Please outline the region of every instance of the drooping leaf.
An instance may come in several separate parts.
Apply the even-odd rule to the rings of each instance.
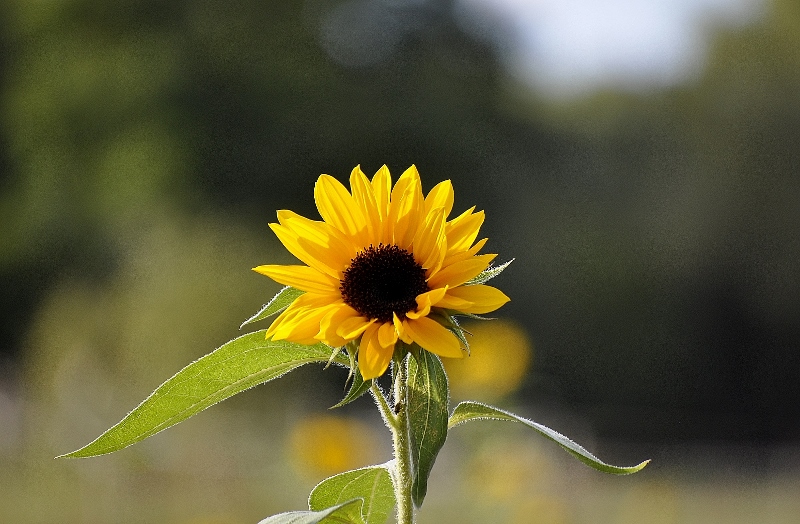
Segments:
[[[513,259],[497,266],[487,268],[482,272],[475,277],[467,281],[464,285],[471,285],[482,284],[493,278],[497,276],[507,267],[515,260]]]
[[[249,324],[269,317],[280,312],[288,307],[293,301],[304,293],[304,291],[288,286],[281,290],[265,305],[254,315],[241,324],[240,329]]]
[[[458,404],[450,417],[449,426],[451,428],[471,420],[490,420],[513,421],[521,423],[535,430],[542,435],[555,442],[582,462],[600,471],[613,474],[622,475],[638,472],[648,464],[649,459],[633,467],[622,467],[610,465],[603,462],[584,448],[565,436],[545,426],[498,408],[471,401],[466,401]]]
[[[137,407],[118,423],[89,444],[62,457],[86,457],[100,455],[119,450],[153,435],[196,414],[210,406],[244,390],[276,378],[304,364],[327,361],[332,349],[324,344],[308,346],[282,341],[267,340],[263,330],[236,338],[187,366],[161,385]],[[349,363],[344,356],[336,360],[341,365],[345,366]]]
[[[361,511],[362,499],[354,499],[332,507],[319,511],[299,511],[283,513],[269,517],[260,521],[258,524],[366,524],[361,516]]]
[[[385,524],[396,503],[392,481],[387,467],[382,465],[369,467],[337,474],[323,481],[312,490],[309,499],[309,509],[318,510],[338,504],[342,501],[357,498],[364,499],[361,507],[362,517],[366,524]]]
[[[417,351],[409,361],[408,392],[407,404],[409,423],[412,470],[412,499],[416,507],[421,507],[426,494],[428,478],[433,467],[436,457],[447,437],[449,392],[447,378],[441,361],[437,355],[427,351]]]
[[[338,403],[330,408],[332,409],[341,407],[350,403],[360,397],[370,389],[372,382],[371,380],[365,381],[361,373],[356,364],[352,375],[352,382],[349,390],[345,397]]]

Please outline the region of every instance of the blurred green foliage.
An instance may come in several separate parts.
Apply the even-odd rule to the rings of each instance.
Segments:
[[[800,203],[800,11],[790,0],[774,0],[761,21],[717,35],[703,75],[688,85],[648,93],[598,92],[587,99],[553,102],[504,76],[500,43],[468,35],[457,22],[451,2],[308,2],[99,0],[9,1],[0,6],[3,22],[0,97],[0,284],[4,289],[0,335],[4,352],[35,370],[59,351],[59,343],[40,345],[37,333],[57,333],[88,321],[97,326],[97,358],[130,358],[144,350],[118,341],[133,336],[142,346],[165,335],[181,350],[165,349],[164,369],[174,370],[233,335],[235,326],[276,291],[270,283],[247,273],[248,267],[282,258],[266,226],[277,208],[289,208],[313,217],[312,184],[319,172],[344,177],[357,162],[370,173],[386,162],[396,174],[415,162],[428,185],[450,177],[458,191],[457,210],[475,204],[486,209],[489,250],[519,261],[503,277],[513,297],[506,312],[527,328],[537,347],[536,361],[521,396],[580,405],[600,434],[647,440],[697,438],[788,440],[800,438],[800,384],[799,257]],[[164,280],[130,281],[131,264],[173,269],[184,263],[189,266]],[[209,312],[172,309],[167,317],[148,304],[186,301]],[[63,302],[73,318],[56,320],[48,311],[55,299]],[[205,256],[226,267],[225,282],[204,289],[220,277],[221,265],[208,274]]]
[[[459,26],[452,2],[189,0],[8,0],[0,4],[0,257],[0,520],[12,522],[253,522],[267,514],[301,506],[314,481],[295,474],[274,481],[291,460],[283,451],[285,433],[310,410],[319,411],[341,399],[343,373],[308,369],[230,401],[129,451],[92,462],[52,462],[49,457],[73,449],[115,422],[172,372],[236,335],[236,327],[279,289],[248,268],[290,260],[266,227],[280,207],[313,217],[312,182],[325,171],[343,179],[357,162],[370,173],[386,162],[396,175],[415,162],[428,186],[449,177],[457,188],[456,212],[474,204],[487,210],[488,251],[518,259],[501,278],[513,301],[500,312],[525,328],[537,348],[531,371],[511,402],[560,408],[541,421],[586,441],[587,426],[604,439],[675,442],[693,439],[771,442],[800,440],[800,96],[800,8],[794,0],[771,0],[763,18],[746,27],[717,32],[703,75],[684,86],[647,92],[603,91],[581,100],[551,101],[510,80],[501,67],[503,42],[476,38]],[[560,458],[489,435],[475,448],[443,453],[423,519],[439,523],[461,509],[464,522],[525,521],[533,513],[550,522],[639,522],[642,514],[654,515],[652,522],[793,522],[797,514],[797,477],[726,484],[661,476],[646,483],[601,485],[578,469],[555,478],[547,462]],[[280,394],[313,379],[316,388],[295,402]],[[499,462],[527,465],[514,473],[494,472]],[[768,469],[779,459],[765,458],[748,471]],[[485,495],[477,502],[468,483],[479,482]],[[267,412],[283,421],[268,427],[259,414]],[[667,453],[653,464],[681,462]],[[486,32],[505,38],[501,27]]]

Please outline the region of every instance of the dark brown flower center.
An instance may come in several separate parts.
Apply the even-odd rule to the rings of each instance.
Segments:
[[[416,296],[429,290],[425,277],[425,271],[409,252],[395,245],[386,245],[380,244],[376,247],[371,246],[360,252],[351,261],[350,265],[344,272],[340,287],[340,291],[345,302],[365,317],[383,322],[391,321],[395,312],[401,319],[405,317],[405,313],[416,308]]]

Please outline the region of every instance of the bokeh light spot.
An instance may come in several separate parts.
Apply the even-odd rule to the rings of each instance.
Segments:
[[[454,397],[476,399],[488,401],[510,394],[520,386],[532,362],[533,346],[526,332],[514,322],[503,320],[490,321],[481,321],[464,324],[464,328],[472,334],[468,339],[470,346],[470,357],[462,359],[446,359],[444,363],[450,380],[451,391]]]
[[[375,463],[377,455],[377,438],[370,426],[357,419],[326,415],[304,418],[292,428],[289,440],[290,456],[297,469],[314,477],[327,476]]]

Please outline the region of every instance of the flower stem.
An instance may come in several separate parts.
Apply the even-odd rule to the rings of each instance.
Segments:
[[[394,453],[395,458],[393,462],[392,476],[397,508],[397,524],[414,524],[413,506],[411,492],[412,485],[411,462],[409,436],[409,424],[406,405],[407,397],[407,381],[408,377],[406,357],[395,359],[393,363],[393,392],[394,410],[390,405],[375,381],[371,385],[371,392],[385,422],[392,432]]]
[[[412,484],[409,425],[407,405],[408,379],[407,354],[400,359],[395,360],[393,368],[394,378],[393,382],[394,388],[393,394],[395,406],[395,425],[392,429],[395,460],[395,468],[394,483],[397,508],[397,524],[413,524],[414,518],[411,488]]]

